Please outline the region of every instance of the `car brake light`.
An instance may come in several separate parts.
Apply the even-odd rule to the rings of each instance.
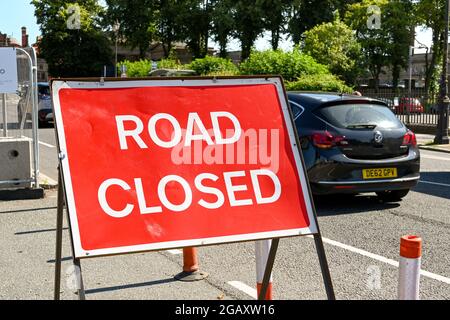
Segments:
[[[411,146],[417,146],[417,142],[415,134],[411,131],[408,131],[404,136],[402,145]]]
[[[316,133],[312,135],[312,141],[315,146],[322,149],[328,149],[334,147],[338,145],[346,145],[349,143],[345,140],[345,136],[333,136],[330,132],[326,131],[324,132]]]

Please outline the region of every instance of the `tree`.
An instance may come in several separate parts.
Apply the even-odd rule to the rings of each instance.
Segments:
[[[303,33],[308,30],[321,23],[333,21],[336,8],[334,0],[294,0],[288,25],[288,30],[295,44],[299,44],[301,42]]]
[[[208,40],[211,27],[211,17],[212,7],[211,0],[182,0],[183,5],[178,13],[180,21],[180,25],[182,29],[182,33],[194,57],[197,58],[205,57],[208,52]]]
[[[117,22],[119,25],[119,35],[121,39],[125,39],[126,44],[130,46],[132,49],[139,48],[140,58],[144,58],[147,51],[150,46],[151,42],[155,39],[157,26],[156,4],[156,0],[106,0],[107,8],[105,23],[106,22],[108,26],[114,26]]]
[[[286,26],[288,19],[288,15],[292,4],[292,0],[257,0],[256,4],[261,8],[263,17],[264,28],[271,32],[271,45],[273,50],[278,49],[278,46],[281,39],[282,34],[286,32]]]
[[[253,2],[244,0],[236,0],[231,10],[235,24],[234,36],[241,42],[241,51],[242,49],[241,59],[244,60],[250,56],[251,50],[257,38],[264,30],[263,17],[262,11],[260,6]]]
[[[352,29],[351,29],[337,17],[334,22],[325,23],[318,25],[304,33],[304,52],[312,56],[318,62],[327,66],[332,73],[341,77],[349,84],[354,84],[360,70],[359,62],[361,53],[360,52],[361,48],[356,38]]]
[[[392,71],[393,87],[397,89],[401,70],[407,68],[409,60],[409,46],[413,44],[415,25],[415,20],[413,12],[413,3],[409,0],[398,0],[396,1],[389,1],[385,8],[385,13],[382,27],[387,29],[390,38],[389,47],[389,54],[390,66]]]
[[[444,40],[445,17],[445,0],[420,0],[416,6],[415,11],[415,16],[416,14],[418,24],[431,29],[432,31],[432,46],[431,50],[433,53],[429,64],[426,69],[425,86],[428,93],[432,95],[438,92],[439,67],[443,58],[443,47],[445,39]]]
[[[213,38],[219,45],[219,53],[220,57],[225,58],[227,57],[227,45],[231,34],[235,27],[235,22],[232,14],[230,9],[234,3],[234,0],[216,0],[213,5],[213,8],[211,14],[211,19],[212,23],[211,30],[211,34]]]
[[[165,57],[168,57],[172,49],[173,42],[181,40],[184,40],[180,21],[181,17],[180,12],[184,12],[184,1],[180,0],[159,0],[157,5],[158,15],[158,20],[157,33],[158,39],[162,42],[164,51]]]
[[[393,72],[393,81],[394,85],[398,85],[400,70],[407,67],[409,56],[409,46],[412,42],[412,34],[411,30],[414,30],[414,22],[411,14],[412,10],[410,0],[404,0],[390,1],[388,0],[364,0],[360,2],[350,5],[345,17],[346,23],[354,29],[361,45],[364,59],[364,63],[375,81],[375,88],[378,89],[379,79],[380,75],[385,67],[390,67]],[[380,25],[373,29],[370,24],[371,14],[380,17]]]
[[[42,35],[42,39],[40,45],[41,56],[47,61],[49,68],[49,73],[54,77],[77,77],[100,76],[104,65],[110,64],[112,55],[109,41],[100,28],[98,18],[102,8],[96,0],[32,0],[32,3],[35,7],[35,13]]]

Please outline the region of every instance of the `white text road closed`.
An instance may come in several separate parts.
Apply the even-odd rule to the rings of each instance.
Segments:
[[[64,156],[61,161],[76,256],[85,257],[223,243],[311,234],[318,233],[305,173],[297,145],[292,121],[280,78],[238,78],[224,79],[119,81],[113,82],[53,81],[53,90],[59,147]]]

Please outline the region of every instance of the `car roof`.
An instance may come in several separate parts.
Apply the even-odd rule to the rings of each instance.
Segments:
[[[335,93],[308,92],[307,92],[289,91],[291,92],[287,92],[289,99],[300,104],[305,107],[315,108],[325,106],[339,104],[343,104],[355,102],[360,103],[374,103],[378,104],[387,105],[385,103],[379,100],[367,97],[347,94]]]

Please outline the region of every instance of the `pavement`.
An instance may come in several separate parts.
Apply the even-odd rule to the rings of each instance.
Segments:
[[[439,152],[450,153],[450,144],[434,144],[434,135],[424,134],[416,134],[417,139],[418,143],[420,149],[427,150],[435,151]]]

